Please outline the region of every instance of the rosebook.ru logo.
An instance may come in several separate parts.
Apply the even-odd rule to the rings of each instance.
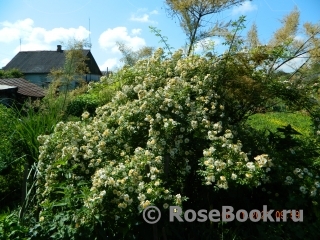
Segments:
[[[222,211],[215,209],[209,211],[205,209],[202,209],[197,211],[190,209],[186,210],[183,214],[181,207],[177,206],[170,206],[169,211],[169,221],[172,222],[176,221],[183,222],[195,222],[193,221],[202,222],[210,221],[213,222],[230,222],[235,220],[240,222],[244,222],[248,220],[254,222],[258,222],[262,220],[264,222],[285,222],[289,219],[295,222],[303,222],[303,210],[288,210],[276,211],[272,209],[268,210],[267,205],[263,205],[263,210],[252,210],[248,213],[245,209],[241,209],[235,212],[233,206],[222,206]],[[152,224],[156,223],[160,220],[161,216],[161,212],[156,206],[150,206],[143,210],[143,217],[146,222]]]

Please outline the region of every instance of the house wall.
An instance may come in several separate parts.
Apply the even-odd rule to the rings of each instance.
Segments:
[[[24,78],[30,82],[35,84],[39,86],[40,87],[44,88],[48,87],[49,83],[48,84],[47,74],[24,74]]]
[[[101,76],[100,75],[92,74],[87,74],[83,76],[82,79],[88,83],[92,81],[99,81]],[[74,89],[79,86],[79,81],[75,80],[76,81],[72,81],[69,86],[69,89]],[[77,79],[80,79],[78,76]]]
[[[47,74],[25,74],[25,79],[41,87],[46,88],[48,87],[51,81],[51,80],[48,76],[47,78]],[[86,74],[83,78],[86,82],[95,81],[99,81],[101,76],[100,75],[92,74]],[[72,81],[70,84],[69,89],[73,89],[77,87],[78,86],[77,81]]]
[[[96,74],[86,74],[85,79],[87,82],[94,81],[99,81],[101,76]]]
[[[81,77],[81,76],[74,77],[76,78],[74,79],[78,79],[76,80],[71,82],[71,86],[75,87],[79,85],[77,82],[79,82],[79,81],[81,78],[86,82],[88,83],[92,81],[99,81],[101,76],[100,75],[92,74],[87,74]]]

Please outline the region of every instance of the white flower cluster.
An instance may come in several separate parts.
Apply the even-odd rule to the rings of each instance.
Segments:
[[[255,157],[253,161],[249,161],[248,155],[242,151],[242,145],[239,140],[235,145],[234,140],[234,135],[230,129],[226,129],[223,135],[221,134],[223,130],[222,121],[220,121],[212,124],[212,129],[207,132],[209,140],[212,140],[212,146],[208,149],[203,149],[203,154],[204,158],[202,163],[205,169],[201,174],[205,175],[206,185],[212,185],[218,179],[216,185],[218,188],[227,189],[230,181],[236,183],[247,183],[258,187],[262,182],[266,182],[270,181],[264,172],[269,172],[273,165],[272,161],[266,153]],[[225,109],[221,104],[219,109]]]
[[[108,216],[113,220],[128,219],[148,206],[155,204],[166,209],[173,204],[181,204],[187,198],[181,195],[186,176],[200,163],[201,169],[196,173],[201,175],[205,184],[228,190],[230,184],[246,184],[256,186],[269,181],[267,174],[273,165],[268,155],[262,154],[253,158],[242,150],[242,143],[237,140],[236,133],[228,128],[228,120],[225,116],[226,109],[215,89],[217,77],[207,74],[212,68],[212,63],[204,58],[193,56],[182,58],[182,51],[177,52],[171,59],[162,60],[163,50],[159,49],[150,60],[141,60],[134,68],[123,69],[120,74],[128,84],[115,94],[111,102],[96,109],[96,116],[91,117],[86,111],[82,116],[82,121],[76,122],[58,123],[52,135],[38,137],[41,144],[38,166],[39,170],[37,186],[38,197],[42,211],[46,211],[46,202],[55,201],[54,186],[60,183],[74,186],[74,192],[85,192],[81,199],[81,203],[90,213]],[[83,186],[88,187],[88,191],[83,191]]]
[[[266,169],[268,169],[269,168],[270,170],[270,167],[274,166],[273,165],[272,161],[267,154],[263,154],[258,156],[257,156],[254,158],[257,162],[259,167],[262,168],[262,167],[266,167]],[[265,170],[267,171],[269,170],[267,170]]]
[[[182,81],[182,77],[161,78],[159,73],[164,67],[170,72],[174,73],[175,62],[162,61],[163,66],[158,68],[161,51],[160,49],[149,63],[153,65],[154,75],[136,75],[134,84],[123,87],[123,91],[117,92],[111,102],[96,110],[97,116],[90,119],[89,113],[85,112],[82,115],[82,122],[59,123],[52,135],[39,137],[41,144],[40,150],[38,183],[43,183],[38,185],[39,200],[41,202],[49,198],[54,190],[50,187],[56,182],[67,182],[77,187],[76,183],[80,180],[91,184],[90,192],[82,203],[93,212],[101,210],[104,201],[109,201],[118,207],[108,209],[109,213],[121,218],[120,211],[130,208],[142,209],[161,199],[167,204],[171,203],[180,204],[185,198],[178,193],[172,195],[170,190],[165,188],[163,184],[163,175],[169,174],[164,171],[164,164],[172,165],[172,160],[176,158],[174,169],[180,169],[177,176],[182,178],[191,171],[188,158],[192,156],[192,151],[186,151],[186,145],[190,144],[190,132],[197,128],[203,129],[209,127],[211,123],[204,114],[210,114],[210,112],[201,110],[203,101],[207,104],[212,100],[211,93],[195,102],[190,101],[190,95],[199,92],[203,86],[192,84],[196,77],[191,81]],[[181,121],[186,118],[193,118],[192,126]],[[176,92],[182,89],[186,89],[186,94],[177,97]],[[181,61],[177,55],[175,61]],[[140,148],[143,144],[147,148]],[[207,75],[206,80],[211,81]],[[196,118],[198,114],[202,119]],[[208,90],[204,89],[203,94]],[[175,139],[177,131],[179,133]],[[181,189],[178,185],[176,189]]]
[[[307,194],[309,191],[310,196],[314,197],[317,195],[318,191],[317,189],[320,188],[320,182],[316,179],[320,177],[319,176],[313,177],[313,175],[307,168],[299,169],[301,168],[296,168],[293,172],[298,178],[300,181],[304,179],[305,178],[309,178],[309,183],[311,179],[311,184],[313,181],[313,184],[306,186],[307,185],[300,186],[300,190],[303,194]],[[289,176],[287,176],[286,179],[285,184],[289,184],[288,185],[293,183],[293,178]]]

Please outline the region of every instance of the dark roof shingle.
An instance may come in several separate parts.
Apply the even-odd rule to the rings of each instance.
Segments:
[[[63,67],[65,60],[65,51],[21,51],[2,69],[6,70],[10,69],[15,68],[19,69],[22,73],[27,74],[35,73],[40,74],[44,74],[42,73],[48,74],[53,68],[57,69]],[[83,55],[89,57],[88,67],[89,67],[91,73],[95,74],[102,75],[100,70],[91,53],[90,50],[83,50]]]
[[[6,79],[0,79],[0,84],[2,84],[10,86],[14,86],[18,87],[18,91],[17,92],[22,95],[30,97],[43,97],[45,96],[45,92],[44,89],[24,79],[20,78],[8,78]]]

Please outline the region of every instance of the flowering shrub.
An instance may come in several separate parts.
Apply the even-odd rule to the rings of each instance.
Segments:
[[[290,175],[283,174],[301,163],[295,162],[292,166],[284,164],[289,169],[284,169],[280,166],[283,150],[275,151],[275,147],[279,142],[272,143],[263,135],[244,125],[234,123],[240,122],[238,114],[234,117],[224,98],[219,94],[223,92],[221,81],[223,76],[219,63],[213,65],[211,60],[198,56],[183,57],[182,51],[178,51],[169,59],[164,59],[162,49],[158,49],[152,58],[140,61],[132,68],[123,68],[116,77],[121,76],[126,83],[114,96],[110,102],[96,109],[96,116],[92,117],[87,111],[82,114],[82,122],[59,122],[52,135],[38,136],[41,144],[38,166],[37,191],[40,231],[40,236],[52,236],[56,238],[97,237],[100,230],[108,237],[131,239],[127,232],[141,236],[133,230],[144,223],[140,214],[147,206],[156,205],[166,214],[169,205],[190,206],[194,209],[218,207],[219,204],[226,205],[228,198],[220,198],[229,192],[230,204],[246,203],[250,207],[254,206],[246,194],[261,193],[266,187],[279,182],[285,187],[299,180],[300,185],[295,189],[294,197],[305,197],[307,202],[310,195],[316,203],[319,199],[319,184],[316,165],[305,171],[303,167],[295,169]],[[65,222],[58,233],[54,232],[59,221]],[[261,207],[265,200],[260,198]],[[234,68],[231,64],[226,68]]]

